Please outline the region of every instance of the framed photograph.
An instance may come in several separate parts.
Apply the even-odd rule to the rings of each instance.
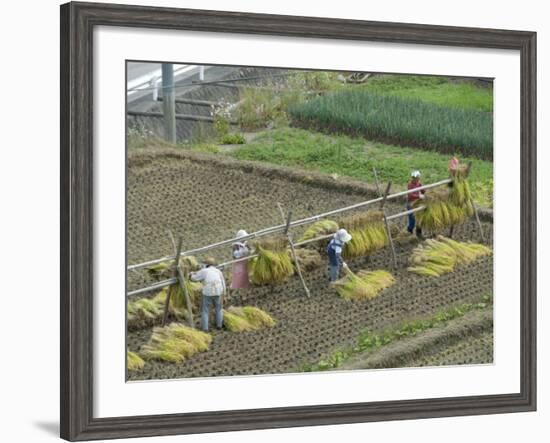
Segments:
[[[536,34],[532,32],[87,3],[61,5],[61,437],[70,441],[530,411],[536,410]]]

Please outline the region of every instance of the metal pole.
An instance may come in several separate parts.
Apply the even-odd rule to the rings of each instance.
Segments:
[[[162,78],[163,100],[163,104],[165,140],[171,143],[175,144],[177,140],[176,137],[176,121],[174,83],[174,78],[173,65],[169,63],[162,63]]]

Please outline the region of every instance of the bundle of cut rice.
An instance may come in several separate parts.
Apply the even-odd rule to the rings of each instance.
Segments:
[[[169,277],[173,270],[173,261],[165,261],[151,266],[152,267],[147,268],[148,273],[153,277],[157,279]],[[191,272],[193,272],[199,269],[199,264],[197,260],[194,256],[181,256],[179,261],[179,265],[182,270],[184,275],[187,276]]]
[[[484,245],[467,242],[460,242],[449,239],[439,235],[436,239],[432,239],[428,240],[414,249],[410,260],[411,266],[407,268],[409,271],[420,275],[438,277],[443,274],[453,271],[457,264],[469,264],[478,258],[492,253],[491,249]]]
[[[345,258],[352,258],[367,255],[385,247],[388,243],[388,239],[385,228],[382,211],[368,211],[362,213],[356,214],[343,218],[340,222],[340,226],[348,231],[352,238],[345,246],[343,250],[343,254]]]
[[[331,234],[336,232],[339,228],[338,223],[334,221],[324,219],[326,220],[320,220],[308,227],[299,241],[300,242]]]
[[[473,214],[473,207],[470,199],[464,201],[460,204],[455,204],[460,200],[457,196],[457,192],[463,193],[464,188],[461,184],[459,186],[436,190],[427,193],[425,198],[417,200],[413,203],[413,208],[424,206],[425,209],[416,213],[415,215],[418,225],[423,229],[434,232],[444,228],[462,223]],[[456,191],[456,189],[461,189],[461,191]]]
[[[152,298],[141,298],[129,301],[127,308],[127,321],[128,329],[132,330],[139,329],[156,324],[163,318],[166,298],[168,290],[172,291],[169,308],[169,314],[176,319],[186,318],[186,309],[185,298],[179,285],[173,285],[169,288],[164,288]],[[195,311],[200,305],[201,299],[200,295],[202,287],[199,283],[191,282],[186,279],[186,283],[190,286],[190,297]]]
[[[371,271],[361,270],[356,274],[350,271],[343,277],[332,284],[340,296],[349,300],[357,300],[372,299],[376,297],[382,290],[391,286],[395,283],[395,279],[389,272],[382,270]]]
[[[254,247],[259,257],[252,258],[249,262],[249,270],[252,283],[259,285],[272,284],[286,280],[294,273],[294,269],[291,258],[287,251],[288,240],[285,237],[279,236],[260,240],[254,243]]]
[[[323,261],[320,254],[317,250],[312,249],[300,248],[296,248],[295,251],[298,262],[300,266],[301,271],[308,272],[319,267],[323,264]],[[288,252],[292,260],[292,254],[289,248]]]
[[[243,307],[230,307],[226,310],[224,310],[224,324],[227,330],[234,332],[240,332],[256,330],[268,327],[271,327],[275,325],[274,319],[266,312],[258,308],[251,306],[247,306]]]
[[[211,335],[183,325],[178,323],[172,323],[164,327],[154,327],[152,337],[147,344],[141,347],[139,354],[144,360],[155,360],[176,363],[181,362],[199,352],[207,351],[212,339]]]
[[[137,371],[143,369],[143,368],[145,364],[144,360],[137,354],[133,352],[128,350],[127,353],[127,367],[128,371]]]

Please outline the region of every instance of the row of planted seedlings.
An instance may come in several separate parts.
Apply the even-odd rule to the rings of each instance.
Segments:
[[[388,245],[390,236],[402,235],[394,224],[385,225],[383,212],[379,210],[370,210],[356,213],[336,220],[322,219],[309,226],[294,246],[306,246],[295,249],[296,259],[302,271],[308,272],[321,266],[324,262],[321,255],[329,238],[340,228],[347,229],[353,239],[344,246],[343,254],[346,260],[370,255]],[[474,209],[467,180],[468,170],[466,166],[453,171],[448,187],[431,191],[424,200],[416,202],[418,224],[424,229],[434,233],[461,223],[473,215]],[[490,248],[480,244],[458,242],[438,235],[415,248],[410,259],[409,271],[423,276],[434,277],[453,271],[456,265],[468,264],[480,257],[491,253]],[[257,286],[272,285],[285,282],[296,273],[297,266],[290,248],[288,238],[280,234],[250,242],[253,252],[249,260],[249,277],[252,284]],[[210,335],[176,323],[164,328],[155,328],[150,343],[142,348],[141,357],[178,362],[194,354],[208,349],[211,339]],[[185,301],[182,289],[176,284],[162,290],[151,299],[138,299],[128,304],[128,329],[154,325],[161,318],[168,290],[172,291],[170,299],[170,315],[177,320],[184,317]],[[344,276],[332,284],[337,293],[343,298],[349,300],[374,299],[381,291],[395,284],[395,277],[386,270],[364,270],[355,273],[348,270]],[[231,307],[224,311],[224,326],[230,331],[241,332],[272,326],[276,323],[268,314],[253,306]],[[179,260],[185,277],[185,284],[195,310],[200,306],[202,285],[188,279],[189,273],[198,268],[198,262],[193,257],[184,256]],[[148,271],[160,280],[170,268],[170,262],[163,262],[150,267]],[[140,357],[135,354],[129,353],[128,366]],[[138,361],[137,369],[144,366]]]

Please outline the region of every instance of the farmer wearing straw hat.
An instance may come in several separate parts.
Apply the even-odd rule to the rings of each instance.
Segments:
[[[328,245],[326,250],[329,258],[329,281],[334,282],[339,278],[340,268],[348,269],[347,264],[343,261],[342,252],[344,245],[352,239],[352,236],[344,229],[339,229],[334,235]]]
[[[233,264],[232,271],[232,278],[230,288],[231,290],[244,289],[249,288],[248,265],[248,260],[244,260]],[[232,244],[232,255],[234,259],[239,259],[247,257],[250,253],[248,246],[246,241],[237,241]],[[247,230],[241,229],[236,234],[236,239],[239,239],[248,236]]]
[[[406,206],[407,210],[411,210],[414,202],[420,199],[424,199],[425,190],[408,193],[407,196],[407,204]],[[415,170],[411,172],[411,179],[408,184],[407,189],[410,190],[418,188],[422,186],[420,179],[421,174],[419,170]],[[416,220],[413,212],[412,214],[408,214],[408,224],[407,229],[410,234],[412,234],[416,227],[416,233],[417,237],[422,238],[422,232],[420,227],[416,226]]]
[[[204,260],[204,267],[200,270],[190,274],[191,280],[203,282],[202,297],[201,320],[201,329],[207,333],[209,329],[208,325],[210,304],[213,303],[215,308],[216,325],[217,329],[221,329],[223,325],[222,296],[226,293],[225,279],[222,272],[216,268],[216,262],[214,258],[209,257]]]

